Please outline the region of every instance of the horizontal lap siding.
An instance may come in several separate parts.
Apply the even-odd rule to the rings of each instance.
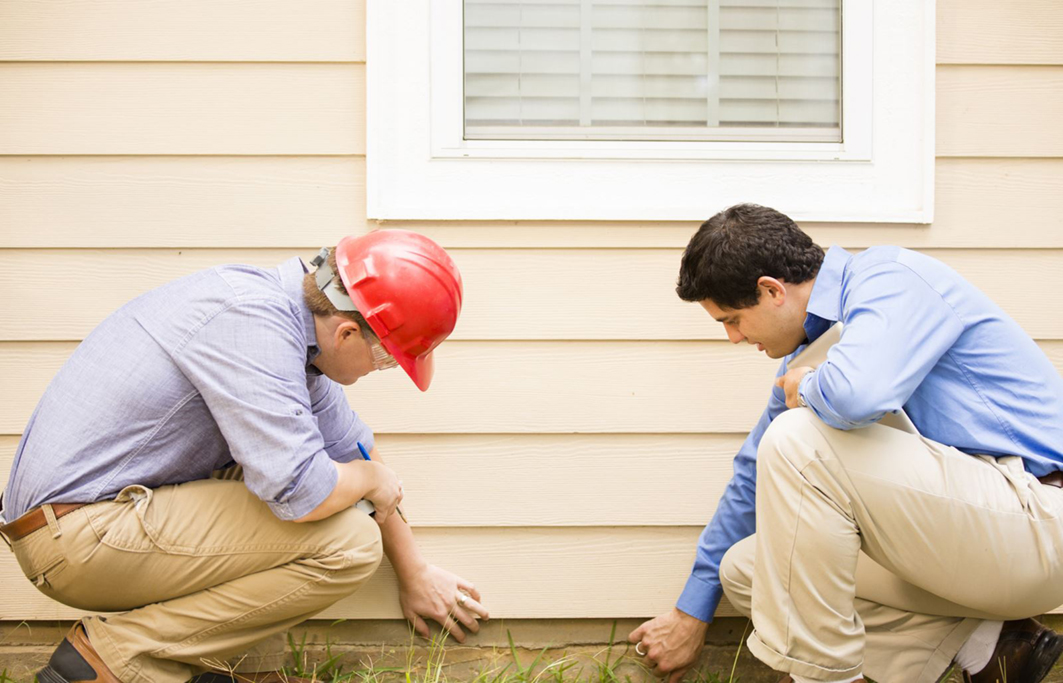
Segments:
[[[421,529],[416,533],[427,558],[472,580],[482,592],[494,618],[611,618],[651,616],[670,604],[682,588],[691,563],[699,530],[695,527],[619,528],[586,527],[557,529],[524,528],[494,529]],[[69,618],[80,613],[44,598],[21,574],[6,552],[0,566],[0,585],[5,586],[0,618],[19,619],[27,618],[42,619]],[[355,595],[326,610],[319,618],[400,618],[394,574],[387,565]]]
[[[37,0],[5,0],[0,5],[0,61],[114,61],[123,62],[166,61],[187,62],[224,61],[247,62],[356,62],[365,60],[365,0],[313,0],[312,11],[303,3],[286,0],[185,0],[135,0],[44,2]]]
[[[431,391],[417,394],[401,372],[370,375],[346,390],[352,406],[376,431],[425,434],[498,433],[684,433],[745,432],[755,423],[766,403],[778,364],[747,346],[738,347],[722,341],[450,341],[436,351],[436,375]],[[51,377],[75,348],[75,342],[0,342],[0,374],[10,397],[0,405],[0,434],[19,434]],[[1058,370],[1063,366],[1063,341],[1039,342]]]
[[[91,63],[0,63],[0,154],[15,155],[154,155],[365,154],[365,64]]]
[[[450,250],[462,273],[466,294],[461,318],[452,338],[464,340],[680,340],[725,339],[722,327],[706,316],[700,307],[679,300],[674,291],[681,249],[455,249]],[[296,254],[309,261],[317,249],[221,250],[0,250],[0,289],[10,295],[0,299],[0,340],[80,340],[113,310],[137,295],[173,279],[214,265],[237,262],[270,267]],[[925,251],[955,268],[997,302],[1036,339],[1063,339],[1063,316],[1045,316],[1043,305],[1030,293],[1042,289],[1063,289],[1063,250],[964,250],[934,249]],[[40,273],[68,273],[77,278],[79,287],[41,287]]]
[[[364,157],[192,156],[13,156],[0,156],[0,248],[313,248],[335,242],[340,235],[366,230]],[[818,243],[862,247],[885,243],[920,248],[1063,248],[1063,161],[1059,158],[940,158],[936,170],[936,219],[934,225],[805,224]],[[388,223],[423,231],[449,248],[683,248],[697,225],[687,223],[467,223],[418,223]]]
[[[731,457],[764,405],[776,364],[747,348],[728,345],[708,316],[673,296],[679,255],[696,224],[571,222],[388,223],[423,231],[453,250],[466,278],[466,308],[454,340],[440,348],[438,380],[429,394],[418,394],[398,372],[367,378],[349,391],[351,402],[379,432],[381,448],[406,481],[406,508],[428,557],[476,581],[496,617],[529,618],[649,616],[671,606],[687,575],[699,529],[711,514],[730,473]],[[106,314],[142,290],[201,267],[232,260],[267,265],[375,227],[365,216],[365,3],[361,0],[322,0],[310,6],[277,0],[180,0],[48,3],[6,0],[0,4],[0,364],[5,390],[0,406],[0,484],[5,482],[18,437],[42,390],[81,338]],[[1055,0],[938,0],[936,221],[933,225],[815,224],[804,225],[818,242],[858,248],[887,243],[922,249],[952,265],[1000,303],[1034,336],[1058,368],[1063,368],[1063,316],[1038,308],[1033,292],[1059,288],[1063,255],[1063,137],[1057,124],[1063,112],[1063,10]],[[0,618],[62,618],[77,613],[49,601],[22,579],[10,554],[0,553]],[[369,589],[329,610],[325,617],[398,618],[393,574],[385,567]],[[453,491],[477,492],[455,506]]]
[[[412,434],[378,433],[378,446],[405,483],[404,513],[416,527],[497,527],[702,526],[715,507],[731,469],[731,458],[746,436],[740,434]],[[5,486],[19,436],[0,436],[0,490]],[[455,504],[455,490],[462,491],[461,504]]]

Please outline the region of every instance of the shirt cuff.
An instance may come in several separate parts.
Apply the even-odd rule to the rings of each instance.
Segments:
[[[811,408],[812,406],[805,391],[807,383],[811,381],[815,371],[809,372],[804,375],[799,382],[797,392],[799,399],[803,399],[805,406]]]
[[[689,578],[676,604],[677,609],[704,622],[711,622],[714,614],[722,597],[722,586],[718,583],[711,583],[704,581],[692,574]]]
[[[323,451],[318,451],[302,473],[296,485],[279,501],[268,501],[267,503],[275,515],[282,520],[289,521],[301,518],[315,509],[331,494],[338,482],[338,472],[336,467]]]

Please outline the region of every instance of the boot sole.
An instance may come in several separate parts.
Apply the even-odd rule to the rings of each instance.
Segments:
[[[1047,629],[1037,640],[1032,649],[1028,663],[1019,677],[1020,683],[1040,683],[1049,673],[1063,652],[1063,636]]]
[[[49,666],[39,672],[38,672],[36,680],[40,683],[72,683]]]

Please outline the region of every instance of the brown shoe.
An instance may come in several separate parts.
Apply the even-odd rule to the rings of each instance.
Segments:
[[[1031,618],[1005,622],[989,664],[981,671],[973,675],[964,670],[963,677],[966,683],[1040,683],[1047,675],[1063,651],[1063,637]]]
[[[102,661],[89,640],[82,623],[78,621],[52,655],[47,666],[37,674],[38,683],[122,683]]]
[[[190,683],[315,683],[309,678],[292,676],[279,671],[271,672],[245,673],[222,673],[214,672],[202,674],[191,679]]]

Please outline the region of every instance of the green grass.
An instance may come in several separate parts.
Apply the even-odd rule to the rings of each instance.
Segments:
[[[526,656],[522,659],[511,633],[507,630],[508,650],[484,649],[482,659],[492,663],[484,664],[471,677],[453,678],[446,672],[447,635],[436,635],[430,640],[425,655],[418,657],[412,632],[410,646],[406,648],[406,661],[403,667],[380,667],[364,661],[349,669],[343,655],[333,654],[332,644],[326,639],[322,661],[311,664],[304,637],[299,643],[289,634],[289,643],[292,665],[286,668],[286,673],[324,683],[454,683],[458,681],[473,683],[627,683],[633,679],[619,671],[621,665],[636,666],[645,671],[645,667],[629,655],[630,646],[626,643],[622,646],[616,643],[616,626],[614,622],[608,645],[588,659],[584,656],[548,657],[548,648],[544,648],[529,660]],[[720,678],[698,678],[704,683],[717,683]],[[509,661],[499,661],[507,656]]]
[[[447,647],[452,644],[445,635],[436,635],[424,646],[418,647],[416,638],[411,631],[409,646],[405,650],[405,662],[400,666],[382,666],[365,657],[352,663],[352,656],[334,652],[333,642],[327,637],[323,647],[312,653],[307,644],[305,632],[298,641],[290,632],[288,638],[290,663],[284,670],[288,675],[308,678],[317,683],[631,683],[651,678],[640,658],[634,657],[630,643],[617,643],[615,621],[608,643],[596,653],[549,655],[549,648],[522,656],[511,633],[507,631],[508,648],[478,648],[480,664],[478,670],[459,674],[447,674]],[[733,667],[729,678],[704,669],[691,671],[685,680],[695,683],[738,683]],[[227,668],[218,662],[216,668],[223,671]]]
[[[308,678],[317,683],[633,683],[651,678],[641,659],[635,656],[629,643],[616,641],[616,625],[614,621],[608,644],[593,654],[549,654],[548,647],[532,655],[521,655],[511,633],[507,630],[508,649],[478,648],[481,662],[478,670],[457,675],[447,673],[447,646],[454,646],[445,635],[436,635],[424,646],[417,647],[417,638],[412,634],[401,665],[384,666],[363,655],[359,660],[353,654],[337,653],[328,636],[323,647],[308,647],[306,631],[299,640],[288,632],[289,663],[284,670],[288,675]],[[727,675],[704,667],[690,671],[684,680],[688,683],[741,683],[736,675],[738,661],[748,628],[748,623]],[[0,683],[31,683],[25,679],[15,679],[4,668],[0,673]],[[230,670],[223,662],[207,662],[220,671]],[[952,668],[942,680],[951,680]]]

